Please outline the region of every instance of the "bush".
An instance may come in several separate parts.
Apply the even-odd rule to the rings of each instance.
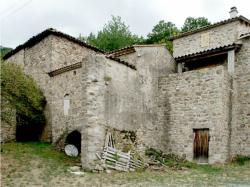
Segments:
[[[1,62],[1,108],[4,109],[8,107],[15,109],[17,117],[24,119],[30,123],[28,124],[44,124],[45,120],[44,113],[43,113],[45,105],[45,98],[40,90],[34,81],[30,76],[25,75],[22,71],[20,67],[12,63],[9,63],[2,61]],[[8,117],[8,110],[1,110],[1,120],[2,120],[8,123],[9,118]]]
[[[247,162],[250,161],[250,157],[248,156],[237,155],[233,160],[233,162],[234,162],[240,165],[244,165],[246,161]]]

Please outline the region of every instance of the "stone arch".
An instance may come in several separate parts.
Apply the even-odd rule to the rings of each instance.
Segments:
[[[75,130],[73,131],[67,135],[66,139],[65,140],[65,145],[70,144],[75,145],[77,148],[79,153],[81,153],[81,133],[77,130]]]

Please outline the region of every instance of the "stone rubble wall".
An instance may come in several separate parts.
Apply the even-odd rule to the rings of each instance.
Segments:
[[[84,124],[83,119],[85,114],[84,105],[84,98],[82,90],[82,77],[84,73],[82,68],[78,68],[63,73],[50,78],[50,87],[46,88],[50,90],[50,101],[48,101],[51,105],[51,112],[50,110],[52,129],[52,142],[55,143],[62,137],[77,129],[80,133]],[[88,49],[66,39],[61,37],[56,36],[52,36],[51,39],[52,50],[51,53],[51,62],[47,64],[48,68],[48,72],[56,70],[74,64],[78,63],[82,63],[84,58],[90,54],[94,54],[96,53]],[[67,93],[69,95],[70,103],[69,114],[64,116],[64,97]]]
[[[48,66],[49,63],[51,63],[51,55],[52,47],[51,36],[49,36],[35,45],[29,48],[23,49],[15,54],[6,60],[10,62],[17,64],[22,68],[25,74],[32,76],[32,77],[38,85],[40,89],[41,89],[47,100],[47,105],[45,111],[46,119],[47,119],[44,132],[43,133],[41,139],[45,141],[51,141],[51,130],[50,101],[50,79],[47,73],[49,71]]]
[[[223,162],[227,159],[229,154],[228,150],[229,142],[229,129],[228,125],[229,121],[229,89],[230,91],[229,77],[227,72],[222,65],[217,67],[185,72],[182,74],[174,74],[160,78],[159,82],[158,119],[158,126],[163,129],[162,137],[163,141],[162,143],[165,148],[164,150],[169,153],[177,154],[181,156],[185,156],[188,160],[193,161],[193,142],[194,140],[193,129],[209,128],[209,134],[210,138],[209,145],[209,163]]]
[[[174,46],[173,50],[174,52],[173,56],[176,57],[194,53],[201,51],[202,51],[223,46],[234,43],[238,38],[238,30],[240,22],[236,21],[226,24],[207,30],[206,30],[196,33],[180,38],[175,39],[173,42],[173,46]],[[204,34],[210,35],[205,40],[209,39],[208,40],[208,45],[202,46],[202,36],[204,36]]]
[[[14,141],[16,140],[16,113],[15,109],[13,109],[7,101],[2,96],[1,99],[1,114],[5,113],[6,117],[6,118],[4,121],[1,117],[0,134],[0,143],[4,143]]]
[[[232,99],[233,103],[232,127],[231,148],[231,152],[232,156],[239,155],[246,155],[250,156],[250,37],[243,39],[243,44],[239,52],[236,53],[235,72],[233,82],[233,95]]]
[[[160,149],[163,149],[164,140],[161,138],[164,137],[164,132],[161,126],[158,126],[157,122],[158,86],[158,81],[159,77],[174,73],[176,69],[174,59],[168,51],[165,46],[161,45],[157,45],[153,46],[143,46],[135,47],[136,52],[118,57],[121,59],[129,62],[135,64],[137,68],[138,80],[139,84],[138,89],[141,106],[140,112],[141,118],[141,126],[137,131],[138,150],[142,153],[144,153],[145,148],[152,147]]]
[[[130,68],[115,61],[107,59],[102,55],[90,55],[83,61],[84,67],[83,65],[82,87],[84,95],[84,99],[83,108],[85,112],[82,131],[82,153],[81,158],[83,167],[89,169],[94,168],[99,161],[96,154],[102,152],[105,141],[105,138],[107,130],[112,128],[120,130],[131,130],[136,131],[139,125],[140,114],[137,111],[138,109],[137,82],[136,70]]]

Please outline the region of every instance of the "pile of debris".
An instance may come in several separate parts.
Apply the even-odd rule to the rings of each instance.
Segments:
[[[106,140],[105,142],[105,146],[102,153],[97,155],[103,165],[104,168],[113,169],[120,171],[134,171],[137,169],[141,169],[145,167],[146,165],[143,161],[143,159],[136,153],[135,149],[131,149],[127,152],[125,152],[120,149],[116,149],[115,146],[115,142],[113,136],[114,136],[114,132],[107,132]]]

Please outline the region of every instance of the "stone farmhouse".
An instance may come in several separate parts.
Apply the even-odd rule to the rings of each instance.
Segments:
[[[46,112],[47,123],[40,138],[45,141],[50,141],[54,144],[63,145],[68,142],[76,145],[81,153],[81,160],[84,168],[94,168],[98,161],[96,153],[102,151],[108,130],[113,129],[119,132],[134,132],[136,136],[136,148],[141,151],[151,147],[182,156],[191,161],[214,163],[218,162],[222,163],[236,155],[250,155],[250,22],[247,18],[237,15],[237,11],[234,6],[230,12],[231,18],[202,28],[184,33],[172,38],[174,51],[173,57],[163,45],[136,45],[124,48],[110,53],[106,53],[75,38],[53,29],[48,29],[30,39],[3,57],[6,61],[15,63],[21,66],[24,72],[32,76],[43,91],[47,101]],[[15,134],[15,129],[11,132],[6,130],[2,127],[2,134]]]

